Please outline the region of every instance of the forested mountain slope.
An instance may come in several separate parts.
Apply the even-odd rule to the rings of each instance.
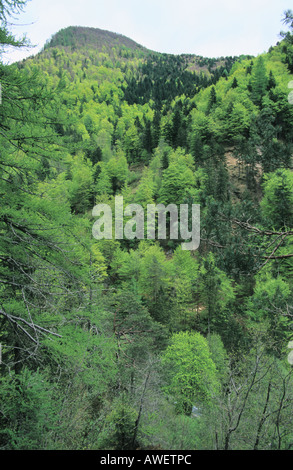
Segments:
[[[0,447],[4,449],[238,449],[289,449],[293,446],[292,399],[292,368],[287,359],[292,334],[293,283],[292,278],[293,178],[292,173],[293,107],[288,100],[292,75],[293,39],[292,27],[281,42],[259,57],[206,58],[190,55],[173,55],[150,51],[123,36],[93,28],[71,27],[56,33],[38,55],[8,67],[1,64],[2,103],[0,107],[0,139],[1,151],[0,274],[1,288],[0,323],[1,362]],[[148,204],[200,204],[201,242],[197,251],[182,250],[181,240],[116,239],[98,240],[93,237],[93,207],[101,202],[115,209],[115,196],[123,196],[125,205],[135,203],[146,209]],[[2,12],[3,44],[12,41]],[[292,14],[287,12],[287,24],[292,26]]]

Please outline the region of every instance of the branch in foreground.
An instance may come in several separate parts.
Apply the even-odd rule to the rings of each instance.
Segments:
[[[30,323],[24,319],[7,313],[4,310],[0,309],[0,314],[7,318],[10,322],[14,324],[23,331],[23,332],[30,340],[36,344],[37,344],[37,342],[25,328],[21,325],[20,326],[20,322],[25,324],[27,326],[35,331],[37,330],[44,334],[46,333],[57,337],[62,338],[62,336],[47,329],[33,323]]]

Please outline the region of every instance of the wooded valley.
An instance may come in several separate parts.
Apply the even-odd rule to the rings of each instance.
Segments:
[[[1,102],[0,107],[0,352],[0,450],[290,450],[293,446],[293,360],[288,356],[293,347],[293,102],[288,96],[293,88],[293,13],[289,9],[280,20],[287,29],[277,44],[258,56],[207,58],[191,54],[175,55],[151,51],[121,35],[98,29],[73,26],[57,32],[37,55],[10,65],[0,61]],[[114,210],[116,196],[123,196],[125,204],[138,204],[146,209],[149,204],[200,204],[200,244],[197,250],[182,250],[180,239],[95,239],[92,234],[94,205],[106,204]],[[26,1],[0,0],[0,55],[6,48],[23,46],[9,31],[9,18],[24,8]]]

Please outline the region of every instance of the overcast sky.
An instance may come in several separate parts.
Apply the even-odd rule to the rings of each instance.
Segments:
[[[256,55],[266,51],[279,40],[279,32],[284,28],[281,22],[283,12],[291,7],[291,0],[102,0],[29,0],[24,12],[13,21],[17,25],[10,28],[18,37],[25,33],[35,48],[28,51],[5,53],[4,62],[11,62],[36,53],[53,34],[66,26],[83,26],[96,27],[125,35],[147,48],[157,51],[177,54],[190,53],[209,57],[230,56],[244,54]]]

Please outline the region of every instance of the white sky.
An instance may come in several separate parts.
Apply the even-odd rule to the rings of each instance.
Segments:
[[[279,40],[279,32],[284,28],[281,22],[284,10],[292,8],[291,0],[29,0],[24,12],[13,21],[17,26],[10,27],[17,37],[25,33],[35,48],[15,52],[9,51],[3,56],[4,62],[12,62],[34,54],[42,48],[47,39],[62,28],[69,26],[86,26],[99,28],[122,34],[152,50],[176,54],[189,53],[210,57],[229,56],[244,54],[256,55],[265,51]]]

